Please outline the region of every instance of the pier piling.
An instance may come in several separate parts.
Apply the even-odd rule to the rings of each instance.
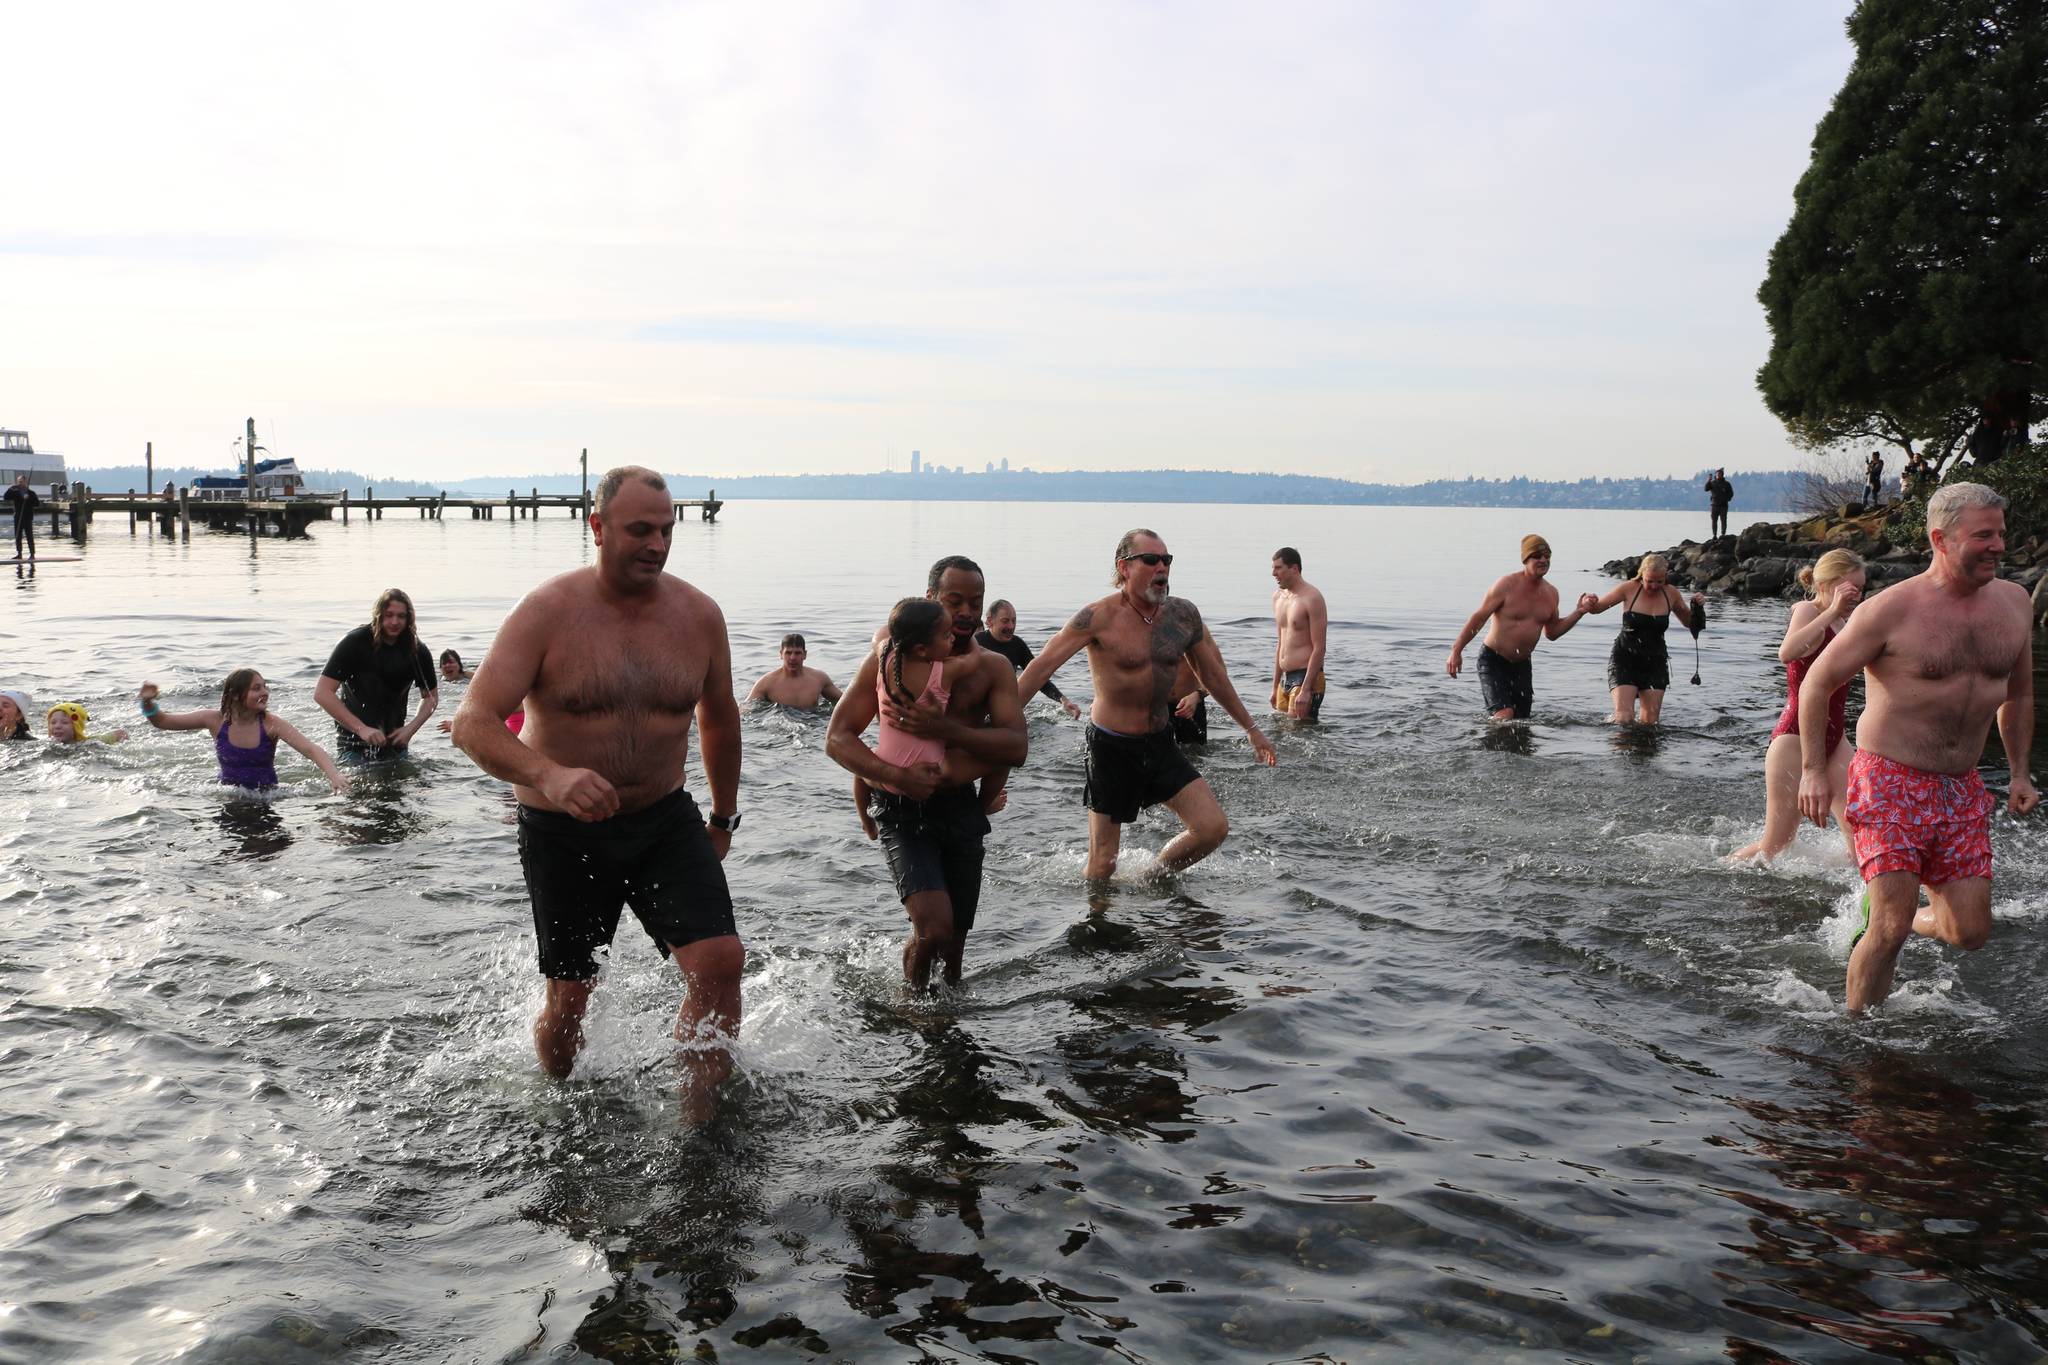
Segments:
[[[389,508],[412,507],[420,520],[444,521],[450,503],[466,508],[472,520],[492,520],[501,505],[514,523],[521,518],[538,522],[545,508],[555,506],[580,519],[586,531],[594,499],[588,487],[576,492],[542,494],[536,485],[523,494],[511,488],[502,500],[494,496],[474,498],[445,490],[378,500],[371,485],[360,498],[345,490],[331,498],[318,496],[267,498],[197,496],[195,488],[168,485],[161,494],[131,488],[124,492],[96,493],[81,480],[67,491],[59,484],[39,512],[49,515],[52,537],[65,532],[82,543],[100,511],[127,515],[131,537],[146,518],[153,532],[161,519],[163,535],[176,533],[189,542],[193,516],[212,529],[297,537],[305,535],[311,521],[332,519],[337,502],[345,525],[359,509],[370,520],[381,520]],[[705,522],[713,521],[722,507],[713,489],[709,498],[678,500],[674,510],[679,521],[694,507]]]

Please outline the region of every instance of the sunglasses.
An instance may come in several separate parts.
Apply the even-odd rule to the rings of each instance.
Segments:
[[[1138,561],[1150,567],[1162,566],[1171,566],[1175,557],[1169,553],[1164,554],[1148,552],[1124,556],[1120,562]]]

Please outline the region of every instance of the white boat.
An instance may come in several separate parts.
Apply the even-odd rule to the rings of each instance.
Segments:
[[[238,501],[247,496],[253,480],[255,499],[265,501],[339,501],[340,492],[314,492],[304,489],[300,472],[293,458],[258,461],[250,476],[202,476],[192,480],[192,495],[202,501]]]
[[[0,428],[0,485],[11,486],[20,475],[28,475],[31,486],[40,490],[55,489],[62,493],[70,488],[63,456],[55,453],[35,451],[25,430]]]

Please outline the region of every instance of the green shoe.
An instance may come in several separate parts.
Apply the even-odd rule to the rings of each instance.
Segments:
[[[1860,895],[1858,905],[1860,916],[1860,921],[1851,938],[1850,948],[1852,955],[1860,940],[1868,930],[1870,917],[1870,894],[1867,888]]]

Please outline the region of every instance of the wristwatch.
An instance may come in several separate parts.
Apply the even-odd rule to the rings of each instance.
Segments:
[[[736,812],[728,816],[716,814],[710,815],[707,820],[709,827],[731,834],[737,832],[742,818],[742,813]]]

